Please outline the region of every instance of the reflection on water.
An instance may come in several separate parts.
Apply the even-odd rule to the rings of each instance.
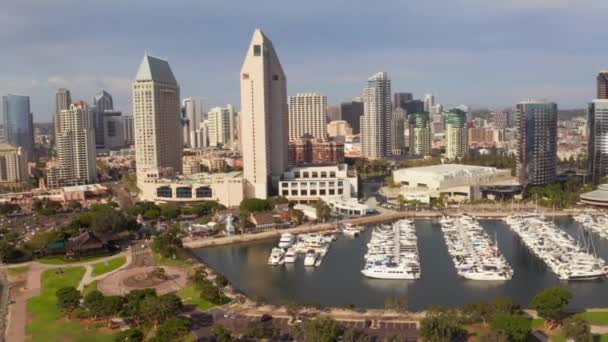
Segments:
[[[508,296],[521,305],[527,305],[535,293],[549,286],[560,285],[570,287],[575,293],[572,303],[572,307],[608,307],[608,281],[590,282],[564,282],[559,280],[543,263],[525,248],[504,222],[495,220],[480,221],[490,235],[498,238],[499,247],[515,271],[513,279],[502,282],[486,282],[466,280],[458,277],[446,248],[439,224],[428,220],[416,221],[422,272],[422,278],[414,281],[368,279],[360,273],[364,263],[365,247],[370,238],[371,229],[355,239],[341,237],[333,243],[321,266],[317,268],[304,267],[302,255],[295,264],[274,267],[267,265],[268,256],[276,241],[266,241],[196,250],[196,254],[212,267],[222,273],[238,288],[253,298],[262,297],[273,303],[297,302],[304,304],[320,304],[332,306],[343,306],[351,304],[362,307],[383,307],[385,298],[389,296],[405,296],[409,308],[422,309],[437,304],[457,306],[467,303],[491,299],[498,296]],[[598,256],[608,260],[608,241],[593,237]],[[556,223],[576,238],[578,233],[577,225],[570,219],[559,219]]]

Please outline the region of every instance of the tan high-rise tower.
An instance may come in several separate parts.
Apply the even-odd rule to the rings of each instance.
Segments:
[[[270,193],[276,192],[278,180],[287,167],[288,163],[288,114],[286,88],[286,78],[279,60],[271,41],[258,29],[254,33],[241,70],[241,109],[242,139],[245,187],[245,197],[267,198]]]
[[[145,178],[154,178],[175,172],[181,172],[182,166],[182,130],[180,118],[180,89],[167,61],[146,55],[142,61],[133,84],[133,109],[136,153],[136,165],[138,182],[144,181]]]
[[[308,134],[316,138],[327,140],[326,126],[327,122],[327,97],[316,93],[302,93],[289,97],[289,140],[297,140]]]

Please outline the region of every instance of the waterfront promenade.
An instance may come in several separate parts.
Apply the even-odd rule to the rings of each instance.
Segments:
[[[406,218],[431,219],[437,219],[444,215],[449,216],[454,216],[466,213],[482,219],[500,219],[512,214],[516,211],[506,210],[502,208],[494,207],[487,208],[481,207],[474,207],[469,210],[467,207],[458,209],[450,209],[442,211],[430,210],[408,211],[388,211],[375,215],[346,219],[341,222],[346,223],[351,223],[357,225],[361,225],[376,224]],[[321,232],[328,231],[336,228],[336,222],[326,222],[328,223],[310,224],[306,224],[291,228],[254,233],[250,233],[237,235],[213,238],[215,237],[192,240],[183,240],[184,247],[192,249],[225,245],[276,238],[285,233],[299,234]],[[575,213],[570,210],[565,210],[555,211],[543,208],[539,208],[538,212],[543,213],[548,216],[569,216]],[[535,209],[533,207],[520,208],[520,212],[529,212]]]

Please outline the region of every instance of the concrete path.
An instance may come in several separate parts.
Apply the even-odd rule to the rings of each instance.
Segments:
[[[130,248],[129,251],[125,253],[125,263],[118,268],[112,271],[96,276],[92,276],[93,269],[92,265],[98,263],[88,264],[84,265],[86,269],[85,273],[78,286],[78,290],[81,291],[88,285],[95,281],[100,280],[121,270],[124,269],[130,265],[132,261],[132,254]],[[98,262],[105,262],[103,260]]]
[[[13,265],[4,265],[0,267],[13,268],[26,266],[30,267],[24,288],[18,289],[12,289],[11,293],[16,295],[11,295],[10,299],[14,302],[9,305],[9,311],[7,317],[6,341],[26,341],[26,326],[28,318],[27,307],[27,302],[32,298],[40,294],[41,286],[41,274],[46,270],[50,269],[76,267],[84,266],[88,271],[93,269],[90,265],[102,262],[121,256],[126,256],[127,260],[126,264],[127,266],[130,260],[130,251],[126,251],[118,254],[86,262],[57,265],[46,264],[34,261],[30,262]],[[110,272],[99,277],[108,275],[114,272]],[[89,278],[94,280],[97,278]]]

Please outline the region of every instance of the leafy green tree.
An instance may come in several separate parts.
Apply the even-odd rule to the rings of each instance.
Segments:
[[[332,342],[337,340],[343,334],[344,330],[342,326],[335,320],[329,317],[321,316],[316,319],[300,323],[294,326],[292,330],[292,334],[297,341],[310,342]]]
[[[531,319],[522,316],[503,313],[499,313],[494,318],[490,325],[491,330],[499,334],[506,335],[509,339],[509,341],[518,342],[527,340],[531,332]]]
[[[143,301],[149,298],[156,298],[157,295],[154,289],[143,289],[139,290],[132,290],[124,297],[125,301],[122,308],[120,313],[121,317],[129,319],[133,321],[137,326],[144,322],[144,316],[142,313],[141,308]]]
[[[17,212],[21,210],[21,208],[19,205],[12,203],[0,203],[0,215],[4,215],[9,214],[15,212]]]
[[[472,303],[464,305],[461,312],[464,319],[466,319],[467,323],[473,324],[474,323],[486,323],[491,319],[493,311],[492,306],[485,302],[481,302],[479,303]]]
[[[593,341],[593,336],[591,333],[591,329],[588,321],[583,318],[579,316],[574,316],[565,320],[562,329],[563,332],[566,337],[576,342],[589,342]]]
[[[273,326],[272,322],[268,321],[266,322],[254,322],[250,324],[246,331],[244,335],[249,338],[262,339],[272,339],[277,337],[281,333],[278,329]]]
[[[272,209],[272,205],[271,205],[270,201],[262,199],[254,198],[247,199],[243,199],[238,207],[243,211],[248,212],[255,212],[268,211]]]
[[[321,222],[326,222],[331,216],[331,209],[325,202],[321,201],[317,201],[314,205],[316,212],[317,219]]]
[[[87,294],[84,298],[83,303],[85,307],[89,309],[90,312],[93,317],[99,317],[103,316],[103,313],[105,301],[105,297],[99,290],[94,290]]]
[[[353,329],[349,329],[344,332],[344,333],[342,337],[342,341],[345,342],[366,342],[370,341],[370,340],[369,336],[362,331],[361,330]]]
[[[215,338],[217,342],[232,342],[235,340],[232,336],[229,330],[226,329],[223,325],[219,324],[214,324],[211,329],[211,335]]]
[[[63,239],[61,232],[54,230],[48,230],[46,231],[40,231],[34,234],[25,244],[26,248],[33,252],[40,252],[45,250],[49,243],[59,240]]]
[[[220,289],[211,282],[207,280],[203,280],[196,285],[200,291],[200,297],[205,300],[217,305],[226,304],[229,300],[223,293]]]
[[[498,297],[494,299],[490,303],[493,314],[508,314],[510,315],[515,314],[520,311],[520,307],[511,300],[513,299],[506,297]]]
[[[161,215],[164,217],[174,219],[172,218],[176,218],[180,215],[181,211],[179,206],[173,203],[165,203],[167,204],[162,204],[159,206],[161,211]]]
[[[57,305],[69,318],[72,311],[74,311],[78,306],[80,302],[81,294],[75,287],[71,286],[69,287],[62,287],[56,291]]]
[[[137,329],[127,329],[129,330],[122,331],[118,333],[115,337],[114,341],[117,342],[142,342],[144,339],[144,335],[142,331]]]
[[[572,293],[570,290],[560,287],[552,287],[547,289],[546,289],[539,293],[533,298],[530,307],[538,311],[538,315],[548,320],[558,321],[563,317],[565,308],[572,297]]]
[[[176,341],[180,340],[188,334],[189,334],[191,326],[190,322],[188,320],[180,318],[172,318],[165,321],[159,326],[157,330],[155,339],[159,341]]]
[[[220,288],[226,287],[228,285],[228,281],[223,275],[219,274],[218,274],[214,280],[216,286]]]
[[[154,238],[152,245],[152,249],[156,252],[160,254],[164,257],[170,258],[178,254],[183,247],[182,240],[178,235],[178,231],[175,229],[171,229]]]
[[[457,314],[451,310],[440,308],[434,308],[426,312],[426,317],[420,321],[420,335],[425,341],[434,342],[438,342],[449,341],[464,333]]]

